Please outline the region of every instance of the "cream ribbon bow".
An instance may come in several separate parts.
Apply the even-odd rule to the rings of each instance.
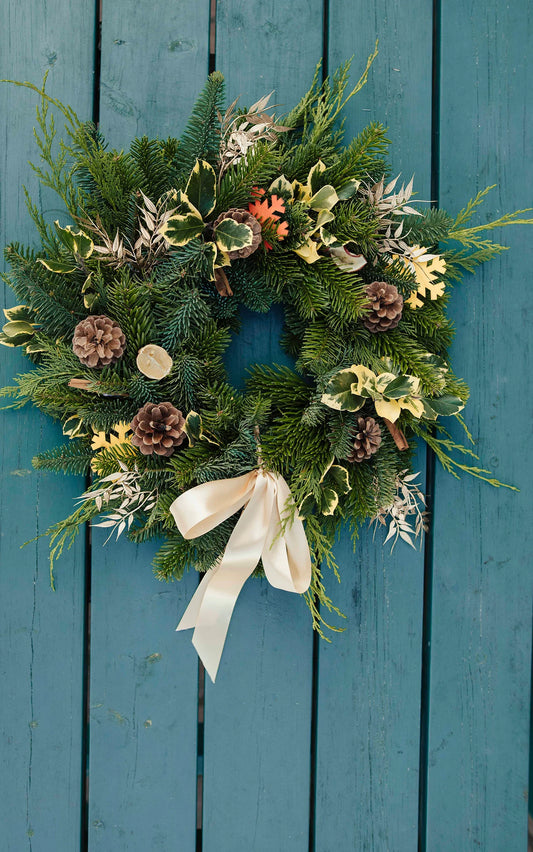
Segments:
[[[235,478],[207,482],[193,488],[181,495],[172,503],[170,510],[181,533],[188,540],[202,535],[214,528],[244,506],[244,510],[232,532],[220,562],[206,573],[191,600],[176,630],[194,628],[192,641],[209,675],[214,683],[235,603],[246,580],[250,577],[261,557],[268,581],[275,587],[300,594],[308,589],[311,578],[311,562],[309,548],[302,521],[297,517],[281,532],[281,516],[293,500],[287,482],[278,474],[256,469],[249,473]]]

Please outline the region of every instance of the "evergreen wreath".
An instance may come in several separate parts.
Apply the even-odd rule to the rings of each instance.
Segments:
[[[365,83],[375,51],[356,86],[347,94],[349,62],[322,84],[318,66],[310,88],[295,108],[278,122],[266,96],[246,110],[235,102],[223,112],[224,80],[218,71],[210,75],[181,139],[136,138],[127,152],[109,149],[98,129],[44,91],[25,82],[40,95],[36,133],[41,163],[33,166],[43,185],[56,190],[66,208],[63,220],[50,225],[28,196],[27,203],[41,242],[36,249],[13,243],[5,249],[11,272],[5,277],[21,304],[6,310],[1,343],[22,348],[34,366],[1,392],[18,407],[30,402],[62,423],[66,442],[35,457],[35,468],[91,476],[75,511],[50,529],[51,563],[71,543],[83,524],[92,521],[138,543],[165,538],[153,562],[159,579],[179,579],[190,565],[203,573],[218,562],[237,520],[235,515],[197,539],[187,540],[178,532],[169,509],[175,498],[197,484],[244,474],[261,466],[286,478],[304,524],[313,562],[312,582],[306,595],[316,629],[321,629],[320,603],[336,611],[323,583],[325,568],[340,576],[331,551],[336,532],[347,522],[354,536],[366,518],[389,526],[387,539],[412,541],[427,525],[422,498],[409,460],[417,438],[425,441],[452,476],[462,471],[499,485],[477,462],[472,448],[455,443],[445,428],[446,416],[458,419],[471,439],[460,413],[469,395],[465,382],[455,376],[446,355],[454,332],[445,310],[455,281],[504,249],[484,233],[507,225],[532,223],[518,211],[486,224],[472,225],[470,219],[488,190],[480,192],[455,218],[429,205],[413,207],[413,180],[404,186],[388,172],[386,128],[373,122],[343,148],[341,110]],[[239,308],[266,313],[275,302],[284,307],[283,347],[295,366],[253,365],[243,393],[229,385],[222,356],[240,324]],[[67,135],[58,141],[51,106],[63,113]]]

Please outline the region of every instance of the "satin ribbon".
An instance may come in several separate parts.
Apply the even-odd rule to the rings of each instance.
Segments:
[[[245,507],[230,537],[220,562],[206,573],[191,600],[176,630],[194,629],[192,641],[211,679],[215,680],[233,610],[242,587],[261,559],[268,580],[274,587],[300,594],[308,589],[311,578],[311,559],[307,540],[301,520],[297,517],[281,531],[281,518],[292,502],[292,496],[286,481],[277,474],[258,469],[237,478],[211,481],[193,488],[178,497],[169,508],[181,533],[187,539],[196,538],[213,529],[240,509]]]

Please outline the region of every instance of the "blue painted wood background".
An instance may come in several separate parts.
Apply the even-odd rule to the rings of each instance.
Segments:
[[[60,566],[55,594],[49,588],[46,540],[39,540],[21,551],[18,546],[67,513],[84,483],[32,471],[31,456],[58,441],[58,429],[35,410],[2,413],[0,485],[1,852],[147,852],[450,852],[526,852],[531,653],[531,454],[525,442],[531,437],[531,232],[517,226],[502,237],[512,250],[457,287],[451,306],[457,329],[452,360],[473,390],[466,417],[483,459],[500,477],[521,487],[520,495],[435,472],[433,533],[425,554],[398,547],[393,556],[365,532],[354,557],[347,539],[338,544],[343,584],[330,590],[347,616],[346,630],[330,644],[314,640],[304,602],[255,581],[247,584],[236,609],[216,686],[203,683],[189,636],[173,630],[198,580],[192,573],[181,584],[162,585],[151,575],[149,549],[122,544],[104,547],[98,530],[91,545],[80,540]],[[532,25],[529,0],[434,0],[216,0],[113,0],[96,6],[86,0],[20,0],[6,11],[0,35],[0,76],[38,82],[49,69],[49,91],[87,117],[99,115],[100,127],[113,146],[126,147],[134,134],[179,134],[211,62],[226,74],[229,99],[241,93],[247,103],[275,87],[276,101],[288,110],[306,89],[319,56],[330,69],[353,54],[356,76],[378,36],[381,50],[366,87],[347,110],[346,131],[350,136],[371,120],[384,120],[390,131],[393,169],[415,177],[419,194],[455,212],[476,190],[497,182],[482,214],[487,217],[532,204]],[[36,153],[32,140],[35,100],[28,91],[0,87],[0,240],[34,240],[20,186],[25,183],[49,217],[60,215],[55,198],[38,189],[26,161]],[[279,316],[255,318],[232,347],[232,370],[237,378],[252,360],[269,361],[278,350]],[[2,385],[23,366],[21,358],[6,349],[0,363]],[[417,465],[426,477],[424,452]]]

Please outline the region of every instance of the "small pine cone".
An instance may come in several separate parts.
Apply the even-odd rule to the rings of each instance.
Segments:
[[[369,459],[379,449],[381,442],[381,430],[379,424],[371,417],[358,417],[358,429],[353,433],[354,441],[353,451],[346,458],[352,462],[359,462]]]
[[[249,257],[259,246],[262,239],[261,223],[250,213],[246,210],[237,208],[232,208],[221,214],[213,224],[214,229],[225,219],[230,218],[239,224],[244,224],[251,228],[253,236],[252,244],[241,249],[228,252],[230,260]]]
[[[373,281],[366,289],[366,293],[370,300],[372,311],[364,318],[364,324],[368,330],[374,333],[387,331],[396,327],[401,319],[403,304],[403,297],[399,294],[397,289],[394,285],[379,281]]]
[[[78,323],[75,329],[72,346],[74,352],[83,364],[92,368],[102,368],[115,362],[122,357],[127,340],[119,325],[105,315],[92,315]]]
[[[134,417],[130,427],[133,433],[131,440],[132,444],[138,448],[142,454],[147,455],[155,454],[167,457],[173,454],[174,450],[183,442],[186,436],[184,429],[185,419],[180,411],[169,402],[145,404]]]

